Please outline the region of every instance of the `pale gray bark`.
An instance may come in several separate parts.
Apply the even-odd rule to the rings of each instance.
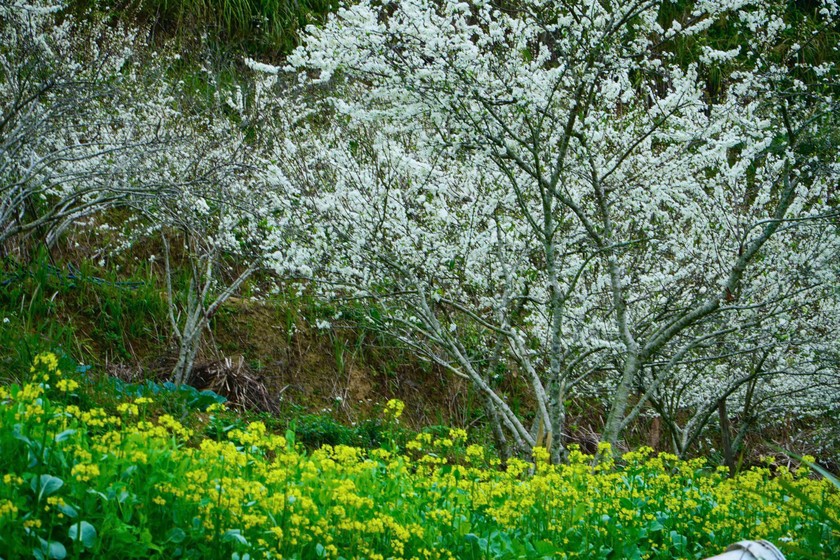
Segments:
[[[171,328],[178,344],[178,358],[172,372],[173,382],[177,385],[189,383],[195,360],[199,350],[203,334],[213,316],[221,305],[237,292],[241,286],[258,268],[258,263],[252,263],[214,297],[210,297],[214,282],[214,267],[218,265],[216,261],[218,254],[213,251],[203,255],[188,254],[187,259],[197,259],[191,265],[190,282],[185,303],[180,311],[173,292],[171,261],[169,244],[165,231],[161,235],[164,248],[165,278],[167,292],[168,314]]]

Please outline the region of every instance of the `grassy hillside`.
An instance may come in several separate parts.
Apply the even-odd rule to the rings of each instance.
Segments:
[[[413,357],[408,350],[352,321],[352,315],[365,311],[351,306],[341,310],[322,305],[303,294],[286,293],[253,300],[247,293],[228,302],[215,317],[200,354],[194,386],[211,388],[246,407],[267,411],[324,412],[346,423],[363,420],[392,398],[400,398],[411,405],[406,417],[411,425],[449,424],[464,426],[476,419],[477,407],[470,386]],[[59,350],[79,362],[95,366],[94,371],[128,382],[167,379],[175,360],[175,349],[169,333],[166,301],[159,263],[145,259],[140,263],[132,253],[102,267],[86,259],[58,251],[53,259],[44,254],[27,264],[7,260],[0,300],[0,363],[3,367],[2,379],[24,379],[35,356],[45,350]],[[336,328],[318,329],[318,321],[330,319]],[[424,390],[431,384],[441,388],[435,391]]]

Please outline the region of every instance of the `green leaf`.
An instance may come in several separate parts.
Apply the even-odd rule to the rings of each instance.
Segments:
[[[48,544],[48,554],[49,558],[56,560],[63,560],[67,555],[66,549],[62,543],[55,541],[53,541]]]
[[[243,545],[247,546],[248,542],[239,529],[232,529],[227,531],[226,531],[222,537],[222,542],[229,542],[234,541],[238,542]]]
[[[630,544],[625,544],[622,557],[626,560],[641,560],[641,552],[639,548],[634,542]]]
[[[673,546],[679,550],[681,550],[685,548],[687,544],[687,538],[676,531],[672,530],[670,533],[670,538],[672,542]]]
[[[804,504],[808,505],[820,515],[823,521],[831,525],[836,529],[840,530],[840,523],[827,514],[826,507],[807,495],[789,481],[784,480],[780,480],[780,484],[784,488],[793,496],[797,498]],[[819,465],[813,462],[804,460],[804,458],[794,453],[785,450],[777,446],[772,446],[777,450],[789,456],[794,458],[819,473],[840,491],[840,480]]]
[[[467,535],[471,530],[471,524],[469,520],[463,515],[459,515],[453,519],[453,526],[456,530],[458,535],[463,536]]]
[[[840,490],[840,480],[818,464],[800,459],[800,460],[811,468],[815,470],[828,480],[830,483]]]
[[[59,478],[48,474],[44,474],[32,479],[31,484],[32,491],[36,493],[38,501],[44,498],[54,494],[64,485],[63,481]]]
[[[543,557],[553,557],[557,553],[559,549],[552,543],[546,540],[541,540],[531,544],[535,554],[542,558]]]
[[[78,516],[78,511],[74,507],[66,503],[62,503],[58,505],[58,510],[69,518],[73,519]]]
[[[78,543],[80,541],[85,548],[92,548],[96,541],[96,531],[94,527],[86,521],[82,521],[72,525],[69,529],[68,535],[71,540]]]
[[[33,556],[38,560],[63,560],[67,555],[66,548],[59,542],[55,541],[47,542],[43,539],[39,539],[41,543],[41,549],[37,548],[33,550]]]
[[[61,432],[55,436],[55,442],[61,442],[67,439],[71,436],[76,433],[76,429],[68,429]]]
[[[318,543],[317,543],[315,547],[315,553],[318,558],[324,558],[326,554],[326,550],[324,546],[322,544]]]
[[[92,488],[89,488],[87,491],[88,494],[92,494],[100,497],[103,501],[107,503],[109,501],[109,497],[103,493]]]
[[[15,424],[13,428],[13,437],[27,444],[27,445],[31,445],[33,442],[27,437],[22,433],[24,428],[21,424]]]
[[[186,533],[181,529],[176,527],[170,530],[167,534],[166,542],[170,542],[176,544],[178,544],[184,541],[186,537]]]

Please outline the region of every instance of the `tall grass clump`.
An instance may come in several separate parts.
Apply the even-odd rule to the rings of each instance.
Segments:
[[[135,360],[142,346],[165,346],[166,304],[149,271],[140,265],[131,275],[121,275],[112,270],[104,270],[83,259],[77,267],[70,264],[55,266],[46,254],[39,253],[28,263],[9,262],[0,276],[0,366],[6,376],[17,378],[27,372],[35,356],[46,349],[59,347],[65,352],[90,363],[113,360]]]
[[[131,5],[138,19],[151,21],[155,27],[163,31],[168,35],[183,36],[194,34],[197,28],[215,35],[228,45],[241,45],[254,54],[284,54],[290,52],[298,43],[300,32],[308,25],[323,21],[329,13],[337,9],[338,0],[141,0]]]

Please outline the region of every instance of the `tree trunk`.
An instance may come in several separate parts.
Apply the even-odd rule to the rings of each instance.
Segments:
[[[731,432],[731,428],[726,407],[726,399],[724,396],[718,403],[718,412],[720,424],[721,436],[721,444],[724,457],[724,464],[729,468],[730,477],[734,476],[736,471],[736,467],[734,459],[734,452],[732,444]]]
[[[495,446],[503,465],[507,463],[507,461],[512,455],[509,443],[505,435],[501,420],[492,400],[485,395],[484,403],[484,407],[487,412],[492,428]]]
[[[653,419],[648,435],[647,442],[648,446],[658,451],[660,445],[661,437],[661,418],[662,417],[658,416]]]
[[[172,374],[174,385],[181,385],[189,383],[192,370],[199,346],[200,337],[195,342],[188,347],[183,345],[180,352],[178,360]]]
[[[638,373],[641,364],[638,355],[638,350],[634,348],[629,348],[621,379],[613,399],[612,403],[604,428],[601,440],[602,442],[609,443],[614,451],[616,449],[632,387],[633,381]]]

